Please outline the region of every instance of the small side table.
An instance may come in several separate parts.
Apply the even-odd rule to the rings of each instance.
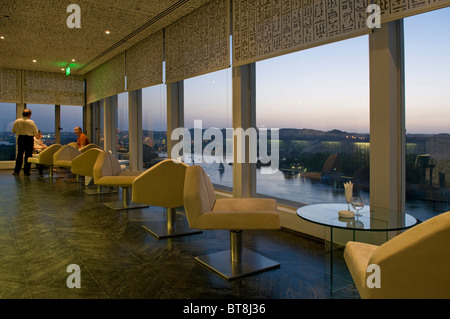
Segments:
[[[330,227],[330,243],[331,247],[330,258],[330,289],[331,293],[335,292],[333,289],[333,229],[337,228],[349,230],[353,231],[353,240],[356,240],[355,232],[359,231],[383,232],[396,231],[401,231],[409,228],[419,223],[414,217],[408,214],[393,210],[379,207],[370,206],[366,206],[359,212],[362,216],[351,218],[340,218],[338,214],[339,210],[348,210],[347,203],[328,203],[326,204],[316,204],[304,206],[297,209],[297,215],[301,218],[307,221],[324,226]]]

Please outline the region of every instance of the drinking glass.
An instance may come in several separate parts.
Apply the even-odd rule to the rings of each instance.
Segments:
[[[359,212],[364,206],[364,202],[362,197],[358,196],[353,196],[352,199],[351,203],[352,207],[356,210],[356,216],[362,216]]]

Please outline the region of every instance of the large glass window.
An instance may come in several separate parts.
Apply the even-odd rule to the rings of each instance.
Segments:
[[[142,118],[143,152],[143,167],[147,169],[167,157],[167,120],[166,85],[161,84],[142,89]]]
[[[47,145],[51,145],[55,143],[55,105],[41,104],[27,104],[27,108],[31,110],[32,114],[31,118],[36,124],[37,128],[41,131],[43,136],[42,141]]]
[[[184,117],[185,128],[189,129],[191,137],[191,154],[185,154],[185,162],[188,164],[198,164],[203,167],[213,183],[220,188],[228,190],[232,189],[233,185],[233,167],[226,163],[231,163],[233,159],[226,159],[227,154],[226,143],[226,128],[232,128],[231,68],[188,79],[184,81],[184,107],[185,119]],[[196,148],[195,145],[196,140],[198,144]]]
[[[61,105],[60,110],[60,126],[62,129],[60,135],[60,140],[62,145],[68,144],[72,142],[76,142],[78,136],[74,132],[74,127],[81,127],[85,133],[87,131],[83,126],[83,106]]]
[[[354,191],[365,198],[365,202],[369,204],[369,59],[368,36],[362,36],[262,61],[256,63],[256,120],[258,128],[279,129],[279,171],[273,174],[262,164],[257,166],[257,193],[262,196],[266,195],[291,202],[307,204],[330,202],[345,202],[343,182],[350,181],[354,182]],[[270,144],[268,148],[270,154]]]
[[[16,119],[16,104],[12,103],[0,103],[1,120],[0,123],[0,161],[6,161],[15,160],[15,154],[16,136],[11,132],[13,124]]]
[[[450,48],[450,35],[448,31],[448,23],[450,19],[450,8],[445,8],[404,19],[405,63],[405,114],[406,136],[406,211],[415,217],[424,220],[446,211],[450,210],[450,90],[450,62],[448,56]]]
[[[115,130],[115,137],[116,141],[115,143],[116,155],[118,159],[123,160],[129,160],[129,115],[128,96],[128,92],[118,94],[117,120],[117,126]]]

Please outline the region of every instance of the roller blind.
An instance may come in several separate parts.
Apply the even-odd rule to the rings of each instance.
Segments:
[[[107,97],[125,92],[125,52],[122,52],[86,74],[86,97],[87,103],[91,103]]]
[[[163,79],[163,31],[161,30],[136,44],[126,51],[126,71],[127,91],[130,91],[162,83]]]
[[[396,20],[417,14],[441,8],[445,7],[450,6],[450,0],[373,0],[373,4],[374,3],[380,6],[381,12],[381,22],[384,23]]]
[[[14,69],[0,69],[0,102],[9,103],[21,103],[21,71]]]
[[[27,103],[46,104],[73,105],[84,105],[84,77],[79,75],[74,75],[66,76],[65,74],[57,73],[24,70],[23,73],[23,83],[22,87],[23,93],[23,102]]]
[[[369,33],[370,29],[366,25],[366,9],[368,5],[368,0],[233,0],[233,66],[243,65],[272,57],[355,36]]]
[[[373,30],[367,26],[367,20],[374,11],[368,9],[369,4],[378,4],[381,10],[381,24],[416,14],[444,7],[450,5],[450,0],[233,0],[233,67],[258,61],[272,57],[369,33]]]
[[[167,27],[165,33],[166,82],[169,83],[230,67],[230,13],[228,0],[213,0]]]

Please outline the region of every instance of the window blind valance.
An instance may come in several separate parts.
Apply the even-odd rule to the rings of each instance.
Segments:
[[[370,30],[366,25],[366,9],[370,0],[233,0],[233,67],[296,51],[364,34],[368,34]]]
[[[380,8],[381,24],[450,5],[450,0],[233,0],[233,66],[238,66],[289,53],[369,33],[373,30],[367,26],[367,19],[376,11],[367,9],[370,4],[377,4]]]
[[[86,74],[86,99],[87,103],[91,103],[107,97],[125,92],[125,52],[122,52]]]
[[[0,69],[0,102],[9,103],[21,103],[21,70],[13,69],[6,69],[2,68],[4,69]]]
[[[126,51],[126,71],[127,91],[131,91],[154,85],[161,84],[163,80],[163,31],[161,30],[141,41]]]
[[[230,67],[230,12],[228,0],[213,0],[169,26],[165,30],[166,83],[174,82]]]
[[[450,0],[372,0],[372,2],[380,7],[381,11],[381,22],[384,23],[404,18],[421,13],[438,9],[450,6]]]
[[[23,70],[23,83],[22,85],[23,103],[47,104],[68,105],[84,105],[84,77],[79,75],[74,75],[66,76],[65,74],[57,73]]]

